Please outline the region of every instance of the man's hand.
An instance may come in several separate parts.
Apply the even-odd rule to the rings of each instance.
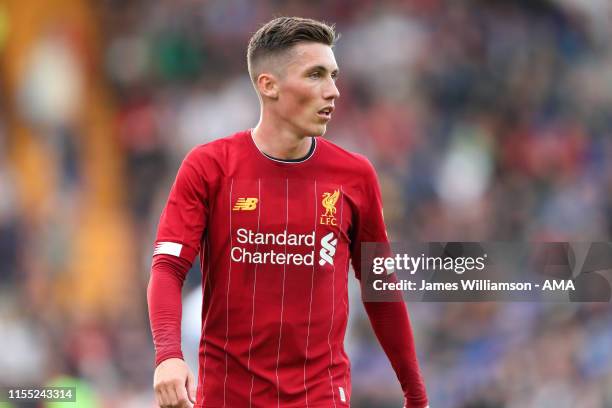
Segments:
[[[154,377],[154,388],[157,402],[161,408],[192,408],[196,400],[196,391],[195,378],[187,365],[182,359],[176,358],[170,358],[160,363],[155,370]]]

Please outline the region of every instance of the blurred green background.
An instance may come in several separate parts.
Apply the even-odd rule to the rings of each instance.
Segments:
[[[612,241],[612,2],[605,0],[493,0],[315,1],[179,0],[171,1],[0,0],[0,386],[78,383],[83,392],[74,407],[152,407],[153,348],[148,325],[145,294],[157,221],[180,161],[191,147],[256,125],[260,108],[246,72],[247,39],[261,24],[278,15],[296,15],[334,22],[342,36],[335,50],[342,73],[338,85],[342,94],[326,137],[345,148],[368,155],[377,168],[384,197],[386,221],[393,241]],[[612,407],[612,312],[609,304],[461,303],[409,304],[422,368],[433,408],[591,408]],[[351,321],[345,344],[353,362],[353,408],[400,407],[400,386],[374,338],[360,303],[357,284],[351,288]],[[199,328],[199,271],[193,269],[185,286],[184,350],[194,370]]]

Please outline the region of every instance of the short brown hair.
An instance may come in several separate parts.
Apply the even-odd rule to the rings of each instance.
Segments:
[[[251,38],[248,45],[247,54],[247,63],[249,73],[253,82],[256,82],[256,72],[254,72],[254,65],[260,60],[265,57],[280,54],[296,44],[303,42],[312,42],[321,43],[333,47],[338,38],[335,32],[334,25],[329,25],[323,22],[307,18],[293,17],[279,17],[270,21],[257,30],[257,31]]]

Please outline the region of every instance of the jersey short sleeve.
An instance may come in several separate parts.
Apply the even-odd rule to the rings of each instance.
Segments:
[[[186,156],[179,169],[160,219],[153,255],[165,254],[183,258],[192,263],[196,255],[200,250],[203,235],[206,228],[208,215],[208,197],[206,177],[203,166],[199,159],[198,149],[195,149]]]

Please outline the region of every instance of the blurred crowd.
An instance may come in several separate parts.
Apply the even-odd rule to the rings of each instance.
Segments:
[[[612,241],[612,62],[612,3],[574,0],[514,0],[282,1],[209,0],[72,2],[64,2],[65,13],[48,14],[51,23],[28,37],[14,21],[42,4],[32,1],[0,3],[0,84],[0,285],[0,385],[75,383],[90,407],[152,407],[153,350],[148,327],[145,293],[156,224],[180,161],[192,147],[255,126],[260,111],[246,71],[246,43],[259,25],[277,15],[299,15],[334,22],[341,37],[335,49],[341,72],[338,84],[341,95],[326,137],[344,148],[366,154],[379,173],[390,237],[397,241]],[[433,407],[484,408],[612,408],[612,315],[609,303],[410,303],[410,309],[420,360]],[[351,319],[346,345],[353,364],[353,408],[400,407],[401,390],[368,325],[355,284],[351,291]],[[193,355],[199,335],[198,301],[186,303],[186,316],[195,316],[185,330],[186,355]],[[200,273],[192,268],[184,293],[198,293]],[[29,41],[27,51],[19,49],[20,41]]]

